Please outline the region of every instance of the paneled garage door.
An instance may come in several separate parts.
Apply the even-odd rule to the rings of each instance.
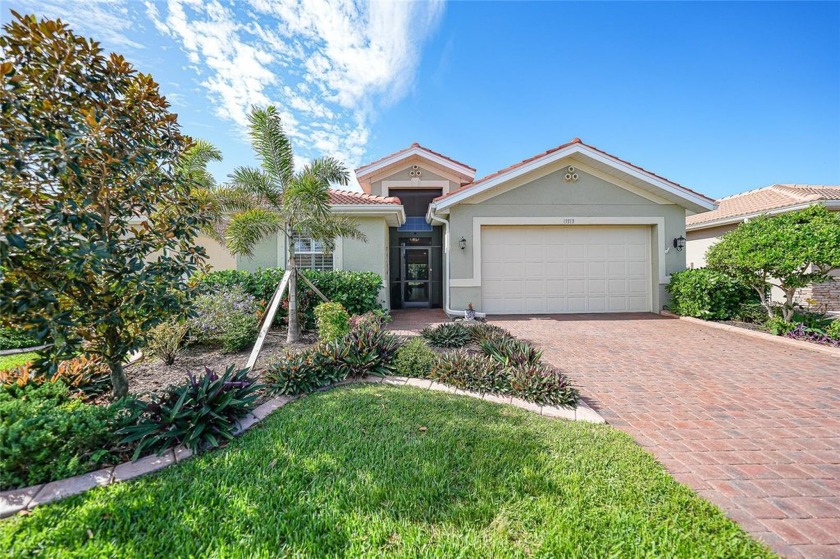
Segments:
[[[484,226],[481,230],[482,280],[482,311],[492,314],[570,313],[597,313],[651,311],[650,227],[568,226]]]

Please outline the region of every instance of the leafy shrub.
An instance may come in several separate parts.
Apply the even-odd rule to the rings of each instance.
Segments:
[[[579,400],[579,393],[571,384],[567,377],[559,371],[549,366],[542,364],[531,364],[524,367],[505,368],[510,386],[511,394],[528,401],[543,405],[565,405],[576,406]]]
[[[443,348],[459,348],[469,343],[472,339],[469,328],[458,322],[452,322],[448,323],[444,323],[432,328],[426,328],[421,331],[421,335],[430,342],[431,345]]]
[[[747,323],[762,324],[766,323],[769,318],[768,313],[764,306],[756,302],[751,302],[741,305],[734,317],[736,319]]]
[[[785,320],[779,316],[775,316],[769,319],[765,324],[769,332],[775,335],[786,335],[796,327],[796,324]]]
[[[352,315],[358,315],[381,309],[378,297],[382,284],[382,277],[372,272],[330,271],[301,270],[301,273],[308,279],[332,302],[339,303]],[[198,276],[194,280],[200,291],[211,291],[221,288],[241,287],[258,301],[261,309],[265,308],[283,277],[285,271],[280,268],[267,268],[251,272],[239,270],[217,271]],[[298,281],[298,302],[303,326],[311,327],[315,325],[314,307],[319,299],[303,281]],[[287,296],[275,319],[278,323],[286,316]]]
[[[182,350],[185,338],[190,325],[182,321],[169,321],[159,325],[152,330],[147,338],[145,348],[146,353],[153,357],[160,359],[167,365],[172,365]]]
[[[432,368],[429,375],[434,380],[465,390],[492,393],[510,393],[509,379],[503,367],[495,360],[485,355],[460,350],[442,355]]]
[[[201,294],[195,298],[193,305],[195,315],[189,320],[190,334],[193,341],[214,345],[221,345],[224,352],[234,352],[246,348],[257,339],[259,321],[257,300],[240,286],[232,286]]]
[[[321,303],[315,309],[315,314],[318,332],[319,340],[323,342],[330,342],[341,338],[349,332],[349,328],[350,316],[340,303]]]
[[[500,338],[513,337],[508,331],[498,326],[492,324],[486,323],[477,323],[469,327],[469,332],[473,341],[480,345],[483,341],[493,339]]]
[[[399,375],[420,378],[428,378],[431,370],[437,360],[437,355],[420,336],[411,339],[401,346],[397,352],[394,362],[393,368]]]
[[[23,387],[11,386],[0,389],[0,490],[26,486],[81,474],[114,462],[115,432],[127,422],[129,417],[123,400],[108,406],[87,404],[75,397],[64,383],[50,382],[39,385],[31,383]]]
[[[491,357],[505,367],[515,367],[520,368],[539,364],[542,356],[542,350],[537,349],[527,342],[511,337],[505,337],[495,336],[484,340],[480,345],[482,352],[489,357]]]
[[[835,319],[826,329],[826,334],[833,339],[840,340],[840,319]]]
[[[41,345],[45,342],[39,341],[37,337],[22,330],[7,328],[0,328],[0,350],[29,348]]]
[[[820,344],[840,347],[840,338],[831,336],[826,332],[821,330],[813,329],[802,323],[798,323],[793,329],[786,333],[786,336],[793,339],[798,339]]]
[[[323,346],[307,350],[296,352],[288,350],[282,355],[278,361],[269,365],[264,374],[264,379],[272,393],[284,395],[298,395],[312,392],[331,383],[345,379],[346,371],[341,367],[336,366],[336,357]]]
[[[708,320],[726,320],[736,316],[742,306],[748,302],[758,302],[758,295],[751,289],[723,273],[706,268],[700,268],[673,273],[667,289],[671,295],[671,308],[676,314],[700,318]]]
[[[0,387],[16,386],[23,387],[30,385],[36,386],[48,383],[62,383],[73,391],[79,392],[86,396],[93,396],[101,394],[110,389],[110,370],[104,360],[98,356],[90,357],[82,355],[73,359],[62,361],[54,374],[49,376],[31,367],[29,363],[4,371],[0,371]]]
[[[221,376],[208,368],[200,378],[189,374],[187,384],[169,388],[161,394],[153,395],[150,402],[135,400],[131,405],[133,412],[133,425],[125,426],[118,433],[124,435],[123,444],[138,444],[133,456],[135,460],[146,451],[162,452],[180,444],[196,452],[207,447],[218,447],[222,442],[233,438],[237,420],[252,410],[257,396],[256,392],[262,386],[247,377],[248,369],[235,370],[231,364]]]
[[[794,311],[791,322],[798,324],[802,324],[807,328],[824,334],[833,321],[832,317],[827,317],[824,313],[807,311]]]

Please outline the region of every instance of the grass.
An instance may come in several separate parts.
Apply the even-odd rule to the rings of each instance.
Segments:
[[[19,558],[40,553],[50,557],[322,557],[353,556],[456,557],[773,557],[716,508],[673,480],[656,461],[626,435],[607,426],[551,420],[521,410],[457,396],[400,387],[370,385],[343,388],[313,395],[288,405],[227,447],[142,479],[95,490],[0,523],[0,548]]]
[[[20,354],[5,356],[0,356],[0,371],[10,369],[24,364],[33,360],[37,357],[37,353],[30,352]]]

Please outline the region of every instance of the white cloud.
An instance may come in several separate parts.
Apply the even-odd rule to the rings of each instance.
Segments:
[[[69,24],[73,30],[83,35],[93,36],[112,45],[142,48],[142,45],[128,38],[126,34],[137,23],[125,0],[17,0],[16,10],[28,13],[35,13],[40,17],[52,19],[58,18]]]
[[[251,11],[215,0],[167,0],[163,2],[146,2],[147,13],[158,29],[179,41],[192,64],[207,71],[201,82],[215,103],[217,114],[245,127],[248,112],[253,105],[277,104],[284,116],[284,123],[298,150],[306,157],[331,154],[354,166],[361,161],[370,134],[369,123],[377,107],[394,102],[406,94],[413,82],[422,46],[442,15],[443,5],[440,0],[425,2],[376,2],[364,4],[349,0],[248,0]]]

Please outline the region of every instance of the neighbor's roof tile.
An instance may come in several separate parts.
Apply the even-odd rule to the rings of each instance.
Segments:
[[[806,204],[812,202],[831,200],[840,200],[840,186],[785,184],[778,184],[726,197],[716,201],[717,209],[693,215],[686,218],[686,224],[690,226],[728,218],[732,218]]]

